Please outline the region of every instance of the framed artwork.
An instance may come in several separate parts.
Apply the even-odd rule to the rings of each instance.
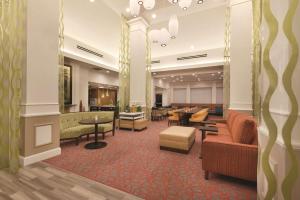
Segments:
[[[72,104],[72,66],[66,65],[64,67],[64,103],[65,105],[69,105]]]

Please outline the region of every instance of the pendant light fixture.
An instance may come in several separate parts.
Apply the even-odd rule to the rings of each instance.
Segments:
[[[155,4],[155,0],[144,0],[143,5],[146,10],[150,10],[154,8]]]
[[[159,41],[162,47],[166,47],[167,45],[167,44],[171,38],[169,37],[171,37],[170,34],[166,28],[162,28],[160,31],[160,37]]]
[[[176,15],[172,15],[170,18],[169,23],[169,32],[171,36],[171,39],[175,39],[177,37],[179,24],[178,21],[178,19]]]
[[[178,3],[178,0],[167,0],[171,3],[174,4]]]
[[[138,4],[138,0],[130,0],[130,12],[133,17],[137,17],[139,15],[140,9],[140,5]]]
[[[183,10],[187,10],[187,8],[189,8],[191,6],[192,0],[180,0],[178,4],[179,4],[179,5]]]

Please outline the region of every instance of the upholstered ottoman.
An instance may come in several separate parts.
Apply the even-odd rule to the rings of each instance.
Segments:
[[[134,124],[134,129],[137,130],[142,130],[146,128],[147,128],[148,122],[148,120],[146,119],[138,119],[140,120],[136,120]]]
[[[119,128],[130,129],[133,131],[136,130],[142,130],[146,128],[147,128],[148,122],[148,120],[144,119],[132,120],[128,120],[120,119],[119,124]]]
[[[163,131],[159,134],[159,139],[160,149],[164,150],[168,150],[183,153],[188,153],[194,143],[195,139],[195,133],[196,129],[191,127],[172,126]]]

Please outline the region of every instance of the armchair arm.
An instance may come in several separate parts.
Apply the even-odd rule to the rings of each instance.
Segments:
[[[258,148],[256,145],[251,145],[236,143],[227,142],[219,141],[214,141],[216,140],[211,141],[208,139],[203,142],[202,148],[202,159],[203,157],[202,166],[203,170],[207,171],[240,178],[253,181],[256,181],[257,175],[257,170]]]
[[[213,121],[207,120],[209,121],[202,121],[201,123],[205,125],[216,125],[216,123],[217,122]]]

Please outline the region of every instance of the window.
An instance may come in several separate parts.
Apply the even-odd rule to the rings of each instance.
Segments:
[[[173,102],[176,103],[186,103],[186,88],[174,88],[173,91]]]
[[[210,87],[207,87],[203,88],[191,88],[190,98],[191,102],[192,103],[203,103],[205,104],[210,103],[208,104],[212,103],[212,88]]]

